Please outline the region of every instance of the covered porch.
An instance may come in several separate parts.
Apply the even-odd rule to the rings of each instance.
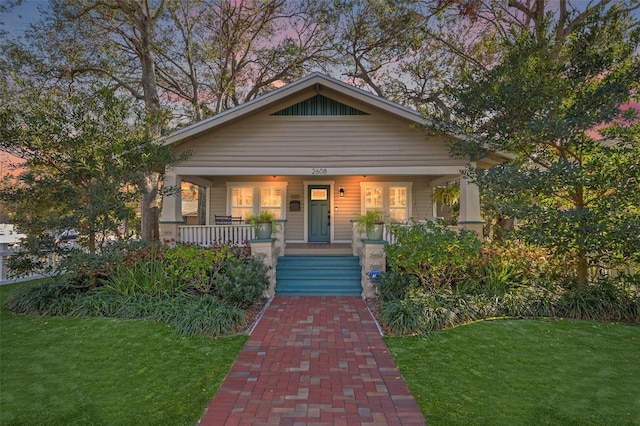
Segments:
[[[203,246],[230,244],[250,247],[253,255],[262,259],[269,271],[270,286],[265,295],[270,297],[278,293],[284,294],[284,281],[291,279],[282,271],[303,255],[319,257],[344,256],[354,257],[359,268],[347,274],[359,276],[358,291],[364,298],[376,297],[376,290],[370,278],[371,270],[386,270],[384,246],[395,241],[387,226],[381,241],[369,241],[357,225],[357,218],[373,205],[381,208],[387,217],[402,218],[398,222],[434,220],[436,209],[432,196],[435,187],[445,181],[450,181],[453,176],[378,176],[328,176],[321,181],[302,176],[285,176],[213,177],[197,180],[202,183],[208,180],[205,225],[187,225],[182,219],[182,205],[179,191],[174,191],[164,198],[161,220],[161,235],[164,242],[196,244]],[[258,214],[265,207],[280,212],[275,231],[271,239],[257,239],[254,227],[242,221],[229,224],[216,224],[216,216],[246,217],[236,210],[238,192],[251,199],[251,205],[239,206],[252,214]],[[459,227],[475,230],[481,234],[480,200],[477,188],[457,174],[461,189]],[[314,189],[326,187],[321,197],[319,215],[312,212]],[[179,186],[182,180],[175,172],[165,175],[165,185]],[[323,276],[332,276],[332,264],[321,267]],[[304,278],[307,271],[303,268],[295,273],[308,282],[313,282],[314,277]],[[339,278],[346,274],[337,270],[334,275]],[[252,188],[248,191],[235,191],[236,188]],[[267,203],[263,198],[266,194],[269,198]],[[319,235],[324,241],[317,241]],[[319,226],[323,232],[316,231]]]
[[[392,222],[405,223],[412,221],[432,220],[437,217],[438,206],[433,198],[435,187],[457,179],[460,184],[460,210],[457,226],[476,231],[480,236],[482,231],[482,219],[480,213],[480,200],[478,188],[459,174],[460,166],[453,166],[451,172],[458,170],[458,174],[436,175],[388,175],[328,176],[321,180],[306,176],[211,176],[207,177],[169,173],[165,174],[165,186],[179,188],[183,181],[205,185],[206,201],[206,214],[199,225],[187,225],[184,221],[180,191],[172,191],[163,198],[161,221],[161,239],[166,242],[181,242],[206,246],[229,243],[243,246],[255,238],[255,229],[246,221],[249,216],[269,212],[278,220],[278,238],[283,245],[295,247],[299,250],[319,250],[327,244],[340,244],[353,245],[361,236],[354,232],[353,224],[367,211],[376,210]],[[219,217],[234,217],[233,222],[220,222]],[[387,231],[383,239],[387,241],[394,241]]]

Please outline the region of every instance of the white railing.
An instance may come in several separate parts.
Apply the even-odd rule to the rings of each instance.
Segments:
[[[202,246],[210,246],[216,244],[232,244],[242,246],[247,245],[247,241],[255,239],[255,228],[251,225],[192,225],[188,226],[178,226],[178,242],[190,244],[196,244]]]
[[[384,227],[383,236],[382,238],[390,244],[395,244],[396,240],[396,236],[392,233],[391,228],[385,225]]]
[[[389,226],[385,225],[383,235],[383,240],[387,241],[390,244],[395,244],[397,240],[395,235],[393,234],[392,230]],[[447,226],[447,229],[454,232],[459,233],[462,228],[459,226]],[[410,224],[406,224],[404,225],[399,225],[402,226],[410,226]]]
[[[10,283],[21,281],[25,281],[46,276],[50,274],[50,270],[55,268],[59,261],[58,255],[53,254],[49,254],[38,259],[41,266],[40,270],[31,272],[31,274],[18,276],[12,273],[8,266],[8,259],[18,251],[18,246],[10,246],[5,243],[0,243],[0,285]]]

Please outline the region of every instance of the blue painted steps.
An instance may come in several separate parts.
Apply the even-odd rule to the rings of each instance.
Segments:
[[[362,291],[361,282],[361,269],[358,257],[350,255],[287,255],[279,257],[276,269],[276,294],[287,296],[330,296],[334,295],[347,296],[360,296]]]

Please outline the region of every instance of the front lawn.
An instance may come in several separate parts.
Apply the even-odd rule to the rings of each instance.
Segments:
[[[194,425],[213,396],[246,340],[246,335],[213,339],[208,337],[180,337],[167,324],[149,321],[105,318],[90,318],[41,317],[18,315],[8,312],[4,306],[7,294],[16,287],[26,284],[0,286],[0,425]]]
[[[480,322],[449,329],[422,337],[397,337],[385,339],[400,369],[430,425],[640,425],[640,326],[572,320],[501,320]]]

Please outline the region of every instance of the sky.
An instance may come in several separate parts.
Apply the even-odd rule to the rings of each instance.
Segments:
[[[23,0],[23,4],[13,10],[9,13],[0,13],[0,29],[12,33],[24,33],[29,23],[33,22],[39,15],[38,10],[39,7],[46,7],[48,2],[47,0]],[[4,6],[9,3],[8,0],[0,0],[0,5]]]

